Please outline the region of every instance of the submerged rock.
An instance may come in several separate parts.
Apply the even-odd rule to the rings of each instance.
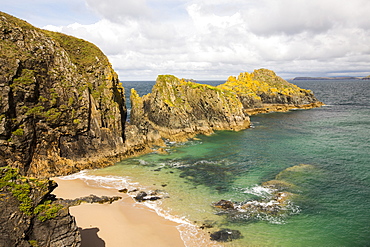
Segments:
[[[230,201],[224,200],[220,200],[220,201],[214,204],[214,208],[215,207],[223,209],[234,209],[234,203]]]
[[[214,241],[223,242],[228,242],[233,240],[242,238],[241,232],[237,230],[225,229],[221,229],[221,230],[214,232],[210,234],[210,239]]]
[[[314,166],[305,164],[301,164],[287,168],[276,175],[275,179],[262,183],[262,186],[257,186],[265,192],[262,194],[256,194],[253,189],[248,192],[249,193],[259,196],[259,199],[249,200],[242,202],[233,203],[229,201],[223,200],[213,204],[214,207],[218,208],[217,214],[226,215],[232,220],[238,221],[265,220],[275,223],[282,223],[286,217],[299,213],[301,210],[300,206],[296,205],[295,202],[299,199],[299,195],[303,188],[298,184],[303,182],[307,179],[311,180],[318,173]]]

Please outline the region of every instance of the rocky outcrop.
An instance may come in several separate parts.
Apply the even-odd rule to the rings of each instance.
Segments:
[[[137,94],[135,90],[131,90],[131,98],[132,106],[130,122],[138,128],[142,133],[158,133],[161,137],[176,141],[181,141],[198,134],[209,134],[216,130],[240,130],[250,127],[249,117],[244,114],[242,105],[237,96],[232,92],[204,84],[200,84],[182,79],[182,80],[170,75],[163,75],[158,77],[151,93],[142,97]]]
[[[258,220],[269,221],[273,223],[279,223],[283,222],[285,218],[291,215],[297,214],[301,211],[301,207],[295,203],[299,201],[300,195],[304,190],[303,186],[307,185],[307,180],[312,181],[314,176],[318,176],[318,171],[313,165],[301,164],[286,169],[277,174],[273,180],[267,181],[251,190],[246,189],[245,193],[258,197],[258,199],[247,200],[242,202],[234,202],[226,200],[221,200],[212,204],[217,210],[216,214],[225,215],[231,220],[240,221],[254,221]]]
[[[237,230],[227,229],[221,229],[221,230],[214,232],[210,234],[210,239],[214,241],[223,242],[229,242],[238,239],[242,238],[241,232]]]
[[[61,246],[76,247],[80,246],[81,238],[73,216],[69,214],[68,208],[56,202],[55,197],[49,193],[57,186],[55,182],[48,180],[42,180],[23,177],[19,175],[17,170],[9,167],[0,167],[0,246],[34,246],[57,247]]]
[[[128,126],[126,131],[126,111],[124,89],[121,85],[106,56],[94,45],[86,41],[62,34],[39,29],[32,26],[26,22],[0,12],[0,166],[9,165],[17,167],[22,174],[42,177],[46,177],[69,174],[87,168],[95,168],[110,165],[126,156],[147,150],[149,146],[143,141],[135,126]],[[126,140],[128,135],[130,141]]]
[[[272,71],[265,69],[259,69],[250,74],[246,72],[240,74],[238,78],[230,77],[226,83],[215,87],[203,84],[199,84],[189,80],[179,79],[174,76],[166,75],[158,76],[156,83],[153,88],[151,93],[140,97],[134,89],[131,90],[131,100],[132,106],[130,122],[151,141],[156,140],[161,137],[176,141],[181,141],[198,134],[209,134],[216,130],[240,130],[250,127],[249,115],[277,111],[287,111],[291,109],[307,109],[324,105],[318,101],[310,90],[302,89],[280,78]]]
[[[232,76],[228,78],[227,82],[217,87],[219,88],[235,92],[238,96],[243,105],[245,112],[250,115],[269,112],[278,111],[282,112],[297,108],[300,109],[308,109],[321,106],[324,104],[317,100],[312,92],[313,91],[302,89],[295,85],[290,83],[278,76],[273,71],[266,69],[259,69],[251,73],[245,72],[240,74],[237,78]]]

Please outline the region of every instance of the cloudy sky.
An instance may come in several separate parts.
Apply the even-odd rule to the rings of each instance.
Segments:
[[[191,0],[12,0],[0,0],[0,10],[25,20],[38,27],[61,32],[85,39],[98,45],[108,57],[121,80],[154,80],[160,74],[172,74],[181,78],[226,80],[228,76],[260,68],[272,69],[279,75],[286,79],[298,76],[340,76],[344,75],[359,76],[370,75],[370,0],[205,0],[201,1]]]

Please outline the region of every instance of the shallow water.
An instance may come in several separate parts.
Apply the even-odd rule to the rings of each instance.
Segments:
[[[175,218],[180,221],[200,224],[208,223],[214,226],[209,232],[221,228],[239,230],[244,237],[222,245],[228,246],[370,246],[370,157],[369,153],[370,99],[370,81],[294,81],[298,86],[313,90],[318,99],[327,105],[318,109],[292,111],[287,113],[271,113],[250,117],[254,127],[240,132],[219,131],[210,136],[199,136],[194,140],[184,143],[169,143],[167,148],[168,154],[160,154],[154,153],[124,160],[111,167],[80,173],[80,176],[106,182],[99,186],[137,188],[159,190],[166,198],[150,206],[156,207],[159,213]],[[279,174],[284,180],[294,184],[295,197],[290,208],[283,214],[276,216],[251,216],[244,212],[223,214],[211,204],[222,199],[238,202],[262,199],[270,195],[260,184],[273,179]],[[286,169],[301,164],[310,164],[309,169],[282,173]],[[141,84],[140,94],[148,92],[154,82],[146,82]],[[141,82],[130,83],[124,83],[127,92],[131,86]],[[192,231],[188,227],[184,231]]]

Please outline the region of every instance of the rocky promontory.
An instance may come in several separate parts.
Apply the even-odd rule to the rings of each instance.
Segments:
[[[209,85],[197,83],[170,75],[162,75],[158,77],[151,93],[140,97],[134,89],[131,90],[131,98],[132,109],[130,122],[145,134],[156,131],[161,137],[176,141],[181,141],[197,134],[208,134],[216,130],[240,130],[250,127],[249,115],[277,111],[283,112],[292,109],[307,109],[322,106],[322,102],[318,101],[310,90],[305,90],[278,77],[272,70],[260,69],[250,73],[244,72],[237,77],[229,77],[226,83],[215,87]]]
[[[134,89],[131,92],[131,98],[132,106],[130,123],[142,130],[148,127],[157,131],[161,137],[176,141],[180,141],[198,134],[208,134],[213,132],[213,130],[240,130],[250,127],[250,122],[249,117],[244,113],[242,104],[236,94],[228,90],[224,90],[219,88],[182,79],[176,77],[171,75],[160,75],[150,94],[140,97]]]
[[[126,127],[126,110],[124,90],[107,58],[95,45],[80,39],[59,33],[39,29],[23,21],[4,13],[0,12],[0,166],[8,165],[18,168],[23,175],[31,175],[39,177],[48,177],[69,174],[84,169],[101,167],[110,165],[126,156],[142,152],[148,148],[134,127]]]
[[[266,69],[259,69],[251,73],[245,72],[240,74],[237,78],[232,76],[229,77],[226,83],[218,86],[219,88],[235,92],[238,96],[243,105],[245,112],[251,115],[269,112],[283,112],[292,109],[308,109],[322,106],[324,104],[317,100],[312,91],[300,88],[276,75],[273,71]]]

